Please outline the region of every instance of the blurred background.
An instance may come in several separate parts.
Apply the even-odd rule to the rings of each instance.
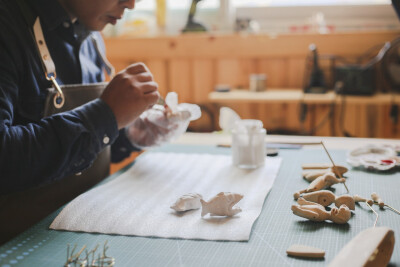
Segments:
[[[210,32],[227,33],[235,32],[239,29],[244,30],[247,21],[252,22],[255,31],[259,33],[268,33],[272,34],[305,32],[337,32],[399,29],[398,20],[389,0],[204,0],[198,1],[195,16]],[[123,20],[119,21],[117,25],[108,27],[103,33],[107,36],[133,35],[142,36],[151,36],[161,34],[175,35],[180,33],[186,24],[192,0],[142,0],[137,2],[134,10],[127,11]]]
[[[165,96],[167,92],[174,91],[178,93],[180,102],[195,103],[201,106],[203,114],[201,119],[190,124],[189,130],[195,132],[211,132],[220,130],[219,113],[221,106],[231,107],[242,119],[261,119],[269,134],[400,138],[399,117],[400,91],[400,23],[391,2],[387,0],[203,0],[141,0],[136,3],[135,9],[126,12],[123,19],[114,26],[107,26],[103,32],[109,60],[118,71],[135,62],[143,62],[148,65],[160,87],[161,94]]]

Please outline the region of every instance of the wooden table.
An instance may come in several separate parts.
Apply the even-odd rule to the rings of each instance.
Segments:
[[[293,128],[300,132],[297,128],[301,128],[310,135],[323,135],[338,136],[350,134],[351,136],[364,137],[388,137],[395,138],[400,134],[397,130],[399,123],[395,124],[390,117],[390,109],[392,104],[400,104],[400,99],[399,94],[389,94],[379,93],[369,96],[339,95],[332,91],[322,94],[316,94],[304,93],[303,90],[297,88],[291,89],[276,89],[272,88],[262,92],[255,92],[247,90],[233,90],[229,92],[211,92],[208,96],[209,101],[219,106],[227,106],[235,109],[245,105],[253,105],[257,112],[249,116],[252,118],[262,120],[267,129],[274,129],[281,124],[289,128]],[[300,109],[299,104],[306,105],[300,108],[307,111],[303,115],[299,115]],[[263,109],[258,109],[265,104]],[[250,118],[245,113],[245,117]],[[302,116],[303,121],[299,120]]]
[[[90,249],[94,249],[98,243],[100,252],[104,243],[108,241],[107,255],[115,258],[117,266],[308,266],[326,266],[335,256],[342,247],[357,234],[373,225],[375,218],[371,211],[363,205],[357,205],[355,214],[346,225],[337,225],[330,223],[315,223],[293,215],[289,207],[294,204],[293,193],[307,186],[308,182],[301,178],[301,165],[305,163],[328,162],[326,155],[320,146],[305,146],[301,149],[280,149],[279,154],[283,159],[278,176],[275,180],[274,185],[266,199],[261,213],[254,225],[249,242],[228,242],[197,240],[190,240],[96,234],[48,230],[49,225],[60,210],[50,215],[33,227],[0,247],[0,266],[62,266],[66,260],[67,245],[77,245],[75,253],[85,245]],[[357,170],[351,170],[346,174],[348,178],[346,183],[352,193],[366,196],[375,190],[394,207],[400,208],[400,201],[398,190],[400,179],[400,173],[369,173]],[[222,148],[215,145],[230,142],[230,135],[218,133],[209,134],[187,133],[173,143],[156,149],[160,152],[193,153],[213,153],[230,154],[229,148]],[[337,164],[345,164],[345,156],[348,149],[371,143],[400,145],[400,140],[291,136],[266,136],[266,142],[318,142],[323,140]],[[379,215],[378,226],[387,226],[395,231],[396,241],[394,250],[390,263],[392,267],[400,264],[400,252],[399,248],[400,230],[399,226],[400,216],[386,209],[380,210],[374,206]],[[301,244],[318,247],[326,250],[325,260],[310,260],[294,258],[286,256],[286,249],[293,244]],[[345,193],[344,187],[335,184],[333,191],[338,195]],[[126,170],[126,168],[108,178],[105,182],[110,181]]]

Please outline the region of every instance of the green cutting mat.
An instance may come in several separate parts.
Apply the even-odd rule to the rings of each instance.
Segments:
[[[292,214],[290,205],[295,204],[292,196],[294,192],[307,187],[308,182],[301,178],[301,163],[330,162],[323,150],[301,150],[283,150],[279,152],[283,160],[279,174],[272,189],[267,197],[261,214],[253,227],[249,242],[226,242],[138,237],[68,232],[48,230],[49,225],[58,213],[56,212],[16,238],[0,247],[0,267],[13,266],[63,266],[66,260],[67,244],[76,245],[79,249],[84,245],[92,249],[98,244],[103,245],[107,239],[110,247],[106,253],[116,259],[116,266],[326,266],[346,243],[361,231],[374,225],[375,215],[364,205],[357,205],[355,214],[346,225],[337,225],[329,223],[317,223],[305,220]],[[376,190],[389,205],[400,209],[400,173],[381,174],[352,170],[347,174],[348,178],[347,184],[351,193],[367,197]],[[400,216],[389,210],[379,210],[374,206],[380,216],[377,226],[386,226],[395,230],[396,245],[389,266],[400,266]],[[286,255],[286,249],[294,243],[314,246],[326,250],[325,260],[314,260],[293,258]],[[168,145],[156,150],[164,151],[230,154],[230,149],[205,146],[192,146]],[[330,151],[335,163],[345,165],[345,151]],[[344,185],[334,185],[336,195],[345,193]],[[113,175],[108,180],[117,177]]]

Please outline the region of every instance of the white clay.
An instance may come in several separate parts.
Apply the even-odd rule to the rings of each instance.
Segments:
[[[244,195],[234,193],[226,192],[221,192],[207,202],[202,199],[200,200],[202,207],[202,211],[201,216],[203,217],[209,213],[213,216],[233,216],[242,211],[240,208],[231,209],[232,207],[242,199]]]
[[[317,191],[303,194],[304,195],[301,195],[304,199],[312,202],[317,203],[323,206],[328,206],[334,202],[336,197],[331,191],[327,190],[319,190],[321,191]]]
[[[287,250],[287,255],[299,257],[316,258],[323,258],[325,255],[325,251],[321,249],[309,246],[294,244],[296,245],[291,245]]]
[[[190,194],[186,194],[177,199],[177,200],[171,207],[171,209],[173,209],[176,211],[181,212],[195,209],[199,209],[201,206],[200,199],[202,199],[202,196],[199,194],[188,193]]]
[[[366,202],[370,205],[373,205],[373,200],[364,198],[358,195],[354,195],[353,198],[355,202]]]
[[[326,211],[322,205],[316,203],[313,205],[292,205],[292,210],[295,215],[308,219],[312,221],[321,222],[326,220],[330,220],[335,223],[340,224],[347,223],[351,216],[351,212],[347,206],[345,205],[340,206],[340,208],[335,208],[337,207],[332,208],[330,212]]]
[[[169,109],[167,113],[170,117],[178,112],[178,96],[176,92],[170,92],[166,95],[165,102],[166,105]]]
[[[354,198],[349,195],[345,194],[347,195],[342,195],[335,198],[335,206],[338,207],[339,207],[344,204],[351,210],[355,210],[355,202]]]
[[[341,183],[343,183],[347,180],[344,178],[336,178],[336,177],[333,172],[329,172],[324,175],[319,177],[312,182],[307,189],[307,193],[317,191],[328,188],[334,184]]]
[[[374,192],[374,193],[371,194],[371,197],[374,202],[378,204],[380,208],[382,208],[386,205],[385,204],[378,194]]]

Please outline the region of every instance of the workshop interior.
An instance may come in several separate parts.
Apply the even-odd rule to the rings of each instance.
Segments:
[[[137,145],[130,138],[130,124],[123,130],[134,149],[124,161],[111,163],[98,156],[94,164],[103,164],[106,176],[53,209],[18,234],[4,233],[1,225],[8,220],[0,217],[0,267],[27,266],[326,266],[334,267],[400,266],[400,0],[121,0],[106,0],[110,2],[134,3],[134,9],[124,10],[124,16],[108,25],[100,32],[104,42],[107,70],[111,70],[102,86],[110,85],[115,73],[120,73],[133,64],[144,63],[157,84],[160,99],[139,115],[146,127],[155,127],[159,114],[167,122],[179,122],[183,130],[158,145]],[[54,83],[49,100],[57,113],[57,105],[70,104],[58,99],[68,94],[67,86],[60,89],[53,77],[47,79]],[[20,207],[11,202],[16,195],[0,195],[0,209],[18,211]],[[108,157],[114,152],[108,136],[104,133],[101,137],[101,156]],[[45,204],[47,194],[56,195],[63,192],[39,187],[39,200],[31,205],[37,207]],[[88,168],[73,174],[73,183],[88,174]],[[75,186],[52,180],[67,191]],[[175,131],[167,126],[155,133]]]
[[[154,1],[153,5],[145,1],[137,3],[136,9],[128,13],[125,20],[104,31],[108,57],[118,70],[130,62],[142,61],[155,66],[152,71],[164,93],[175,90],[183,100],[201,105],[203,115],[201,119],[191,123],[189,130],[196,132],[209,132],[221,130],[218,124],[220,106],[228,106],[243,118],[256,118],[262,120],[270,134],[367,137],[392,138],[399,137],[399,114],[396,94],[400,85],[398,78],[398,35],[399,20],[396,14],[397,1],[368,1],[364,4],[346,1],[292,3],[292,1],[222,1],[201,0],[177,4],[163,1]],[[305,99],[319,95],[315,101],[303,101],[301,96],[298,101],[285,101],[289,90],[302,90],[305,94]],[[263,102],[259,98],[263,93],[246,95],[249,101],[240,101],[231,97],[231,93],[238,90],[245,92],[263,91],[267,100]],[[268,93],[283,93],[278,101],[268,101]],[[127,49],[117,49],[122,42]],[[259,80],[260,86],[254,80]]]

